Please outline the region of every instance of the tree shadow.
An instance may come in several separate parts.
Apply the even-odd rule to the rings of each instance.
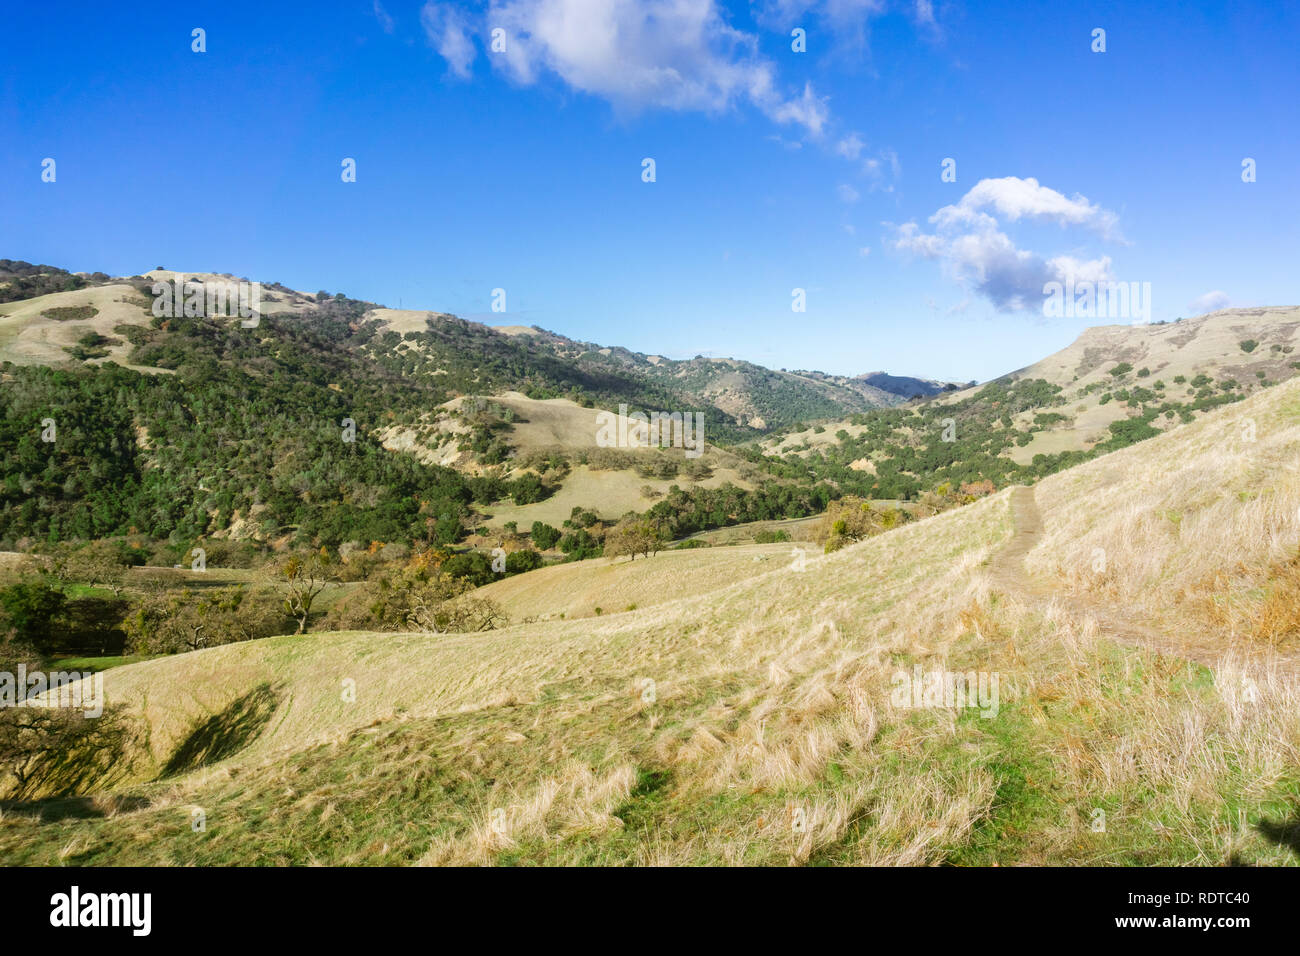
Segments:
[[[1262,818],[1256,826],[1257,831],[1266,839],[1278,845],[1290,849],[1295,855],[1300,856],[1300,815],[1288,821],[1275,821]]]
[[[10,806],[30,806],[47,800],[73,798],[104,787],[109,780],[127,774],[139,748],[140,728],[119,708],[104,708],[100,717],[92,718],[61,708],[26,709],[6,712],[3,716],[9,722],[0,735],[0,746],[11,781],[9,787]]]
[[[0,809],[18,814],[34,816],[41,824],[58,822],[67,819],[89,819],[106,817],[113,814],[143,809],[151,805],[150,801],[144,797],[106,795],[93,797],[87,796],[55,797],[26,802],[12,801],[0,801]]]
[[[226,758],[247,747],[262,730],[276,709],[280,696],[268,683],[264,683],[234,701],[219,713],[199,721],[175,750],[160,774],[164,778],[190,771]]]

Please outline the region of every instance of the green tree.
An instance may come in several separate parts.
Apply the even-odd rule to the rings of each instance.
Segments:
[[[29,576],[0,591],[0,606],[19,639],[33,646],[41,653],[47,653],[52,647],[56,623],[66,609],[67,599],[63,592],[39,577]]]
[[[540,521],[534,521],[531,528],[531,539],[538,549],[545,551],[553,548],[561,536],[561,532],[557,529]]]
[[[273,586],[280,595],[285,613],[297,622],[297,634],[304,634],[315,600],[330,582],[332,575],[331,563],[323,548],[320,552],[290,555],[273,570],[272,579]]]

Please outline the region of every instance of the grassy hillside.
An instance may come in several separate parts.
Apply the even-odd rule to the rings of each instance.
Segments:
[[[665,598],[634,611],[521,625],[481,635],[314,634],[250,642],[114,668],[104,675],[110,701],[126,706],[137,736],[114,771],[62,800],[11,799],[0,822],[0,853],[13,862],[44,863],[957,863],[1295,863],[1286,835],[1300,805],[1300,691],[1292,656],[1300,631],[1283,619],[1274,630],[1212,628],[1181,656],[1176,638],[1198,622],[1197,572],[1211,566],[1244,569],[1228,590],[1228,612],[1248,623],[1286,587],[1299,544],[1300,475],[1286,465],[1300,460],[1300,383],[1289,383],[1172,432],[1053,477],[808,560],[803,572],[774,559],[743,575],[692,573],[671,553],[616,568]],[[913,669],[997,674],[997,710],[908,706],[891,692],[897,675]],[[1094,567],[1090,542],[1104,548],[1113,575],[1095,597],[1079,562]],[[1255,443],[1235,444],[1245,415],[1255,420]],[[727,558],[728,549],[708,549],[689,559]],[[196,808],[206,814],[202,832],[190,827]]]
[[[817,547],[806,542],[666,551],[647,559],[605,558],[553,566],[484,585],[474,593],[497,601],[514,620],[588,617],[629,610],[661,605],[679,600],[678,584],[689,579],[694,589],[710,591],[735,582],[746,580],[772,568],[792,565],[796,548],[802,548],[806,556],[819,552]]]
[[[1206,385],[1218,389],[1225,382],[1248,393],[1267,381],[1285,381],[1300,371],[1300,307],[1270,307],[1226,310],[1164,324],[1103,326],[1088,329],[1070,346],[1008,376],[1013,378],[1042,379],[1064,388],[1070,417],[1036,434],[1031,442],[1011,452],[1016,461],[1027,464],[1035,454],[1088,449],[1107,438],[1109,425],[1134,414],[1127,397],[1105,402],[1105,396],[1142,389],[1153,390],[1154,383],[1163,382],[1158,402],[1194,403]],[[955,393],[948,400],[959,400],[962,393]],[[1156,427],[1168,427],[1156,418]]]
[[[905,408],[880,410],[765,438],[758,447],[783,465],[768,469],[783,476],[810,475],[835,481],[844,492],[881,497],[911,497],[941,481],[960,483],[988,480],[999,486],[1020,481],[1032,481],[1083,461],[1176,428],[1219,406],[1235,403],[1300,373],[1300,308],[1235,309],[1179,322],[1144,326],[1108,326],[1089,329],[1071,346],[1039,362],[986,384],[944,393]]]
[[[392,309],[327,292],[301,293],[275,283],[263,287],[263,319],[252,329],[226,316],[154,316],[151,309],[153,283],[177,281],[181,273],[160,269],[129,278],[79,274],[0,259],[0,470],[0,547],[27,550],[37,543],[138,534],[185,548],[208,539],[233,537],[313,548],[398,541],[413,544],[455,544],[488,522],[560,522],[578,505],[613,521],[628,510],[645,511],[676,484],[687,491],[774,485],[750,507],[706,510],[719,521],[807,516],[835,492],[829,483],[783,482],[720,448],[807,417],[862,411],[897,400],[732,360],[698,358],[681,362],[580,342],[538,329],[496,329],[441,313]],[[595,415],[624,403],[632,410],[703,414],[709,451],[701,460],[597,448]],[[211,273],[185,273],[193,281],[231,279]]]

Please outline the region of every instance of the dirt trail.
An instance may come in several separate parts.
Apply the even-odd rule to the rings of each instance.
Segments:
[[[1040,597],[1050,596],[1052,590],[1043,582],[1030,576],[1024,568],[1024,560],[1030,551],[1038,545],[1043,531],[1043,525],[1033,486],[1018,486],[1011,489],[1010,500],[1015,529],[1011,541],[995,554],[992,563],[992,574],[995,587],[1018,595],[1033,594]]]
[[[1024,567],[1025,558],[1038,544],[1043,534],[1043,524],[1033,486],[1017,486],[1011,490],[1010,500],[1015,530],[1011,541],[995,554],[991,563],[991,574],[994,588],[1014,596],[1032,605],[1054,600],[1076,615],[1094,618],[1102,635],[1120,643],[1149,649],[1163,655],[1178,656],[1216,669],[1229,647],[1208,642],[1195,642],[1185,637],[1177,639],[1137,620],[1138,612],[1103,603],[1093,596],[1072,593],[1039,576],[1031,575]],[[1258,654],[1291,675],[1300,675],[1300,655]]]

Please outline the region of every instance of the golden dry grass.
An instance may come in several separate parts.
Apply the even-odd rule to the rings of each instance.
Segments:
[[[171,370],[130,365],[127,358],[133,347],[113,331],[118,324],[147,326],[150,320],[149,303],[128,282],[114,282],[99,286],[45,295],[10,303],[0,303],[0,358],[20,365],[57,364],[71,360],[64,347],[72,345],[89,330],[121,342],[108,348],[109,357],[91,362],[113,361],[126,367],[153,374],[172,374]],[[301,312],[315,301],[300,293],[264,293],[263,314]],[[99,311],[89,319],[58,321],[44,315],[51,308],[91,306]],[[155,270],[141,275],[154,281],[173,282],[182,274],[169,270]],[[193,281],[228,281],[230,277],[209,273],[184,273],[185,279]],[[274,296],[274,301],[264,298],[266,294]]]
[[[529,618],[544,620],[595,616],[597,607],[605,615],[635,608],[649,608],[682,599],[685,581],[693,592],[712,591],[731,584],[751,579],[757,574],[790,565],[797,557],[796,548],[802,548],[806,557],[816,553],[812,545],[787,543],[661,552],[649,558],[600,558],[550,566],[530,573],[510,576],[477,589],[475,595],[498,601],[514,623]]]
[[[1300,553],[1300,383],[1291,382],[1266,391],[1250,401],[1225,408],[1162,439],[1139,444],[1046,479],[1036,487],[1045,527],[1042,543],[1029,557],[1029,567],[1054,577],[1064,588],[1135,609],[1143,619],[1171,630],[1191,631],[1205,644],[1224,647],[1258,643],[1293,645],[1300,636],[1295,627],[1296,560]]]
[[[129,773],[98,788],[109,817],[41,821],[39,806],[8,807],[0,824],[0,852],[22,862],[181,863],[281,862],[742,864],[1159,863],[1295,862],[1281,833],[1300,807],[1300,690],[1286,663],[1221,640],[1209,667],[1108,640],[1081,596],[1095,587],[1073,567],[1095,542],[1108,548],[1107,602],[1157,621],[1190,614],[1191,601],[1164,603],[1172,584],[1196,590],[1207,568],[1238,564],[1265,574],[1296,544],[1294,460],[1300,388],[1286,385],[1196,424],[1045,481],[1038,490],[1046,532],[1026,564],[1062,585],[1061,598],[1019,593],[999,581],[988,559],[1012,538],[1008,492],[807,561],[707,577],[689,563],[726,552],[685,552],[686,562],[640,561],[625,566],[673,598],[624,614],[525,625],[481,635],[318,634],[260,641],[117,668],[104,675],[108,696],[148,721],[150,745]],[[233,757],[160,781],[156,771],[204,718],[222,714],[262,683],[275,688],[276,710]],[[967,708],[902,706],[890,692],[896,672],[913,668],[998,674],[1000,707],[987,719]],[[1222,444],[1240,414],[1256,416],[1259,440],[1244,451]],[[1154,534],[1151,515],[1178,504],[1189,532]],[[196,838],[186,824],[191,807],[206,808],[210,830]]]

